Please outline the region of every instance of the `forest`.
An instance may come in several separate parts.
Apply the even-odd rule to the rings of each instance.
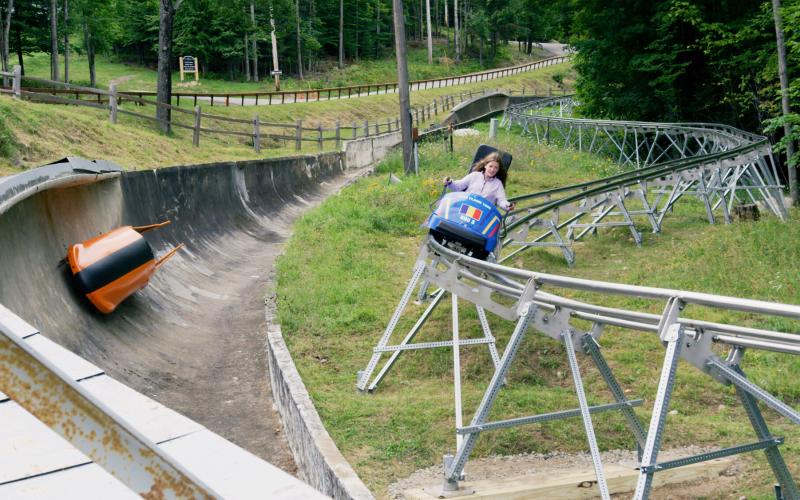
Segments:
[[[446,43],[448,59],[479,58],[489,68],[499,43],[515,41],[520,50],[530,51],[535,42],[557,40],[570,44],[576,53],[572,63],[577,71],[577,91],[586,115],[619,119],[722,122],[755,132],[774,132],[785,120],[797,122],[797,117],[781,118],[774,12],[779,5],[786,41],[790,99],[798,97],[798,47],[800,43],[800,1],[730,0],[615,0],[403,0],[407,43],[424,47],[428,34],[426,14],[430,13],[431,33],[440,44]],[[232,80],[268,79],[272,66],[271,36],[274,28],[281,71],[296,77],[346,65],[355,60],[393,58],[392,0],[0,0],[0,50],[4,71],[17,63],[24,68],[25,54],[42,52],[60,55],[52,58],[52,78],[69,81],[69,53],[86,54],[90,64],[99,52],[117,60],[155,68],[159,58],[159,34],[164,11],[172,11],[172,69],[177,67],[177,55],[190,54],[198,57],[202,74]]]

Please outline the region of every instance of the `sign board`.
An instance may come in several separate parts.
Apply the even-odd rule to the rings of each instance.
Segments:
[[[281,75],[282,73],[282,71],[280,70],[274,70],[269,73],[274,76],[275,75]]]
[[[184,75],[188,73],[194,73],[196,82],[199,78],[199,66],[197,58],[192,56],[182,56],[180,59],[180,78],[182,82],[184,79]]]
[[[193,57],[188,56],[183,58],[183,68],[186,73],[197,71],[196,70],[195,60],[194,57]]]

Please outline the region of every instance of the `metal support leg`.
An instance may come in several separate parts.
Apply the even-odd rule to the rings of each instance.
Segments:
[[[395,329],[400,317],[405,309],[412,294],[425,269],[425,263],[422,261],[418,261],[415,266],[414,271],[404,293],[383,334],[378,343],[378,347],[385,347],[388,341]],[[357,385],[357,390],[364,391],[369,380],[381,356],[381,352],[374,352],[365,370],[359,374]]]
[[[683,327],[676,321],[683,302],[676,298],[671,298],[668,303],[659,325],[659,335],[662,341],[666,342],[666,353],[653,410],[641,464],[643,466],[650,466],[645,470],[641,468],[634,496],[634,500],[644,500],[649,498],[653,478],[659,449],[661,444],[662,436],[674,383],[684,335]]]
[[[781,494],[786,498],[795,499],[800,499],[800,491],[795,483],[777,446],[777,445],[765,449],[764,452],[776,478],[780,485]],[[737,393],[739,396],[757,436],[761,440],[771,439],[772,436],[758,406],[755,398],[741,388],[736,386]],[[732,368],[737,371],[741,376],[745,376],[740,368],[737,366]]]
[[[703,200],[707,216],[710,224],[715,224],[715,220],[711,206],[708,194],[709,191],[705,179],[705,175],[701,170],[699,178],[700,190],[702,200]]]
[[[585,393],[579,367],[577,361],[571,332],[565,331],[560,334],[566,350],[569,364],[571,369],[576,392],[578,399],[587,439],[589,445],[599,489],[602,500],[609,500],[610,496],[602,464]]]
[[[485,312],[484,308],[480,306],[476,306],[478,316],[485,339],[493,338],[491,331]],[[496,371],[500,365],[500,359],[495,342],[490,342],[488,345],[490,355]]]
[[[452,293],[452,326],[454,382],[455,410],[455,423],[457,429],[463,427],[462,395],[461,386],[461,367],[460,356],[459,333],[458,302],[458,297]],[[456,434],[457,447],[461,446],[463,438],[460,434]]]
[[[635,225],[624,203],[624,199],[622,195],[619,195],[616,203],[622,214],[625,221],[629,224],[629,228],[637,246],[641,246],[642,242],[642,237],[641,233],[637,230]]]
[[[549,230],[558,246],[561,248],[565,258],[567,262],[570,267],[573,265],[575,260],[574,253],[570,247],[570,243],[564,243],[558,231],[556,224],[552,221],[546,221],[546,225],[548,226]]]
[[[796,424],[800,426],[800,413],[773,396],[768,392],[755,384],[742,374],[741,370],[737,371],[718,360],[711,360],[706,364],[713,369],[719,372],[740,390],[744,391]]]
[[[485,422],[510,367],[527,330],[536,312],[536,305],[529,303],[525,305],[501,359],[500,367],[494,373],[470,425],[475,426]],[[444,491],[454,491],[458,489],[458,479],[461,475],[465,464],[480,435],[480,430],[467,435],[452,460],[445,463],[445,476]]]
[[[592,359],[604,379],[616,402],[620,403],[627,402],[628,400],[601,352],[600,347],[596,340],[590,335],[583,336],[583,346],[584,350]],[[634,411],[632,405],[622,409],[622,412],[627,422],[630,429],[634,435],[637,445],[639,459],[641,459],[642,451],[645,445],[646,439],[646,435],[640,420]]]
[[[640,189],[638,190],[639,194],[642,204],[652,228],[653,233],[660,233],[660,227],[656,218],[654,214],[654,209],[647,200],[647,196],[646,192],[647,188],[640,180],[639,183]]]
[[[400,344],[402,346],[407,345],[411,342],[430,316],[432,312],[440,303],[446,292],[443,288],[432,295],[432,299],[429,305],[409,332]],[[403,351],[398,350],[393,352],[378,374],[366,389],[370,392],[374,391],[392,367]]]

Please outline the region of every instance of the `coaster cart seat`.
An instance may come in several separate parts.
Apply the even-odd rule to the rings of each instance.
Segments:
[[[444,246],[478,259],[485,260],[494,253],[498,245],[499,231],[504,217],[496,206],[480,195],[461,192],[444,193],[437,207],[429,217],[425,225],[429,228],[429,234],[436,241]],[[469,169],[487,155],[498,150],[488,145],[481,145],[476,152],[473,162]],[[506,170],[510,166],[512,155],[500,151]]]

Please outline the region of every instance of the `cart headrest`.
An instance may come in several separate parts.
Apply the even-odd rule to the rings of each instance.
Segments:
[[[501,151],[494,147],[485,144],[481,144],[478,148],[476,152],[472,163],[469,168],[468,172],[471,171],[472,167],[482,159],[491,153],[496,152],[500,153],[503,163],[507,171],[509,169],[513,159],[513,156],[509,153]]]

